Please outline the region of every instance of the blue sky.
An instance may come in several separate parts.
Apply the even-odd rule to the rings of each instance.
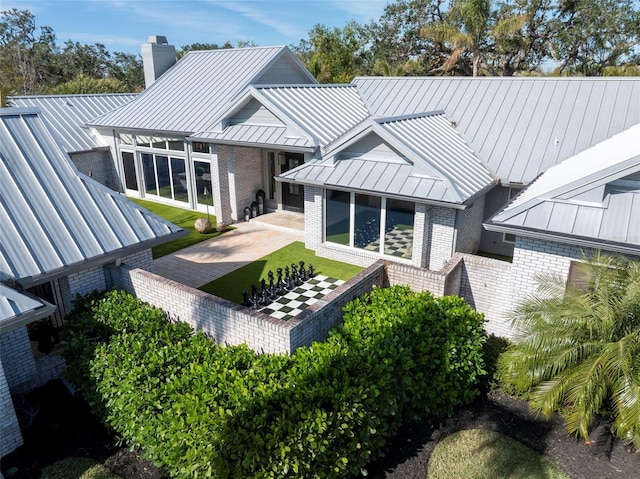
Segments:
[[[30,11],[35,17],[37,27],[48,26],[52,28],[60,45],[69,40],[86,44],[103,43],[109,52],[139,53],[141,44],[151,35],[163,35],[176,47],[194,43],[223,43],[228,40],[234,45],[239,41],[252,41],[261,46],[298,44],[301,39],[306,38],[309,30],[317,23],[332,27],[342,27],[352,19],[362,24],[381,16],[388,0],[152,0],[0,0],[0,10],[9,10],[13,8]]]

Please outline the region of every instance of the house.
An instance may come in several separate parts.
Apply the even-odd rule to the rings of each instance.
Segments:
[[[242,221],[248,208],[263,195],[265,211],[287,211],[305,214],[305,244],[319,255],[366,266],[378,260],[436,272],[451,269],[451,261],[461,254],[465,256],[460,293],[495,322],[494,332],[510,335],[503,316],[523,294],[512,285],[530,284],[535,271],[545,269],[545,261],[529,261],[528,272],[520,263],[530,230],[497,221],[505,216],[502,211],[521,191],[524,198],[540,175],[567,161],[580,162],[582,153],[640,124],[640,82],[637,78],[361,77],[346,85],[319,85],[286,46],[190,52],[173,65],[171,48],[163,37],[153,37],[143,47],[149,87],[129,102],[87,121],[84,127],[93,134],[97,144],[109,145],[119,190],[133,196],[205,212],[211,205],[219,222]],[[479,252],[511,259],[512,263],[495,263],[469,256]],[[504,280],[508,282],[500,289],[510,294],[500,301],[488,289]],[[501,277],[480,285],[475,279],[490,273]],[[475,276],[473,262],[491,270]],[[629,210],[628,220],[633,222],[635,210]],[[593,240],[605,249],[612,244]],[[568,244],[568,235],[555,239]],[[632,245],[627,253],[633,255],[637,249]],[[582,210],[576,221],[583,222]]]
[[[45,363],[35,359],[27,329],[31,324],[56,312],[60,314],[72,307],[72,299],[78,294],[107,289],[111,281],[107,265],[124,263],[146,269],[152,269],[151,247],[188,233],[130,202],[124,197],[78,171],[64,149],[62,139],[50,129],[38,110],[23,108],[2,108],[0,112],[0,250],[0,416],[1,456],[15,449],[22,441],[10,395],[23,393],[53,378]]]

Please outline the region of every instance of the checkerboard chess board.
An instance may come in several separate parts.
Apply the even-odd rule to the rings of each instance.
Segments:
[[[315,275],[314,277],[292,290],[268,305],[260,309],[262,313],[267,314],[275,318],[286,320],[291,319],[341,285],[345,281],[332,278],[322,275]]]
[[[385,254],[410,259],[412,254],[413,234],[413,230],[403,230],[394,228],[394,229],[386,233],[385,234]],[[376,241],[367,245],[364,249],[378,252],[380,248],[380,243],[378,239]]]

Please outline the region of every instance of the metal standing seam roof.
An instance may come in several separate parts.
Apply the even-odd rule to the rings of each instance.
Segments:
[[[55,311],[56,307],[41,299],[23,292],[20,292],[1,283],[0,284],[0,334],[2,334],[34,321],[50,316]]]
[[[442,77],[358,77],[353,81],[372,114],[384,116],[394,116],[442,110],[450,120],[456,123],[458,130],[476,153],[503,181],[527,184],[550,167],[640,122],[640,79],[631,77],[584,78]]]
[[[222,115],[214,124],[229,123],[220,131],[205,131],[194,134],[191,138],[234,143],[245,143],[288,147],[307,148],[312,151],[315,147],[325,145],[367,118],[369,114],[354,85],[287,85],[285,86],[252,86],[244,97]],[[258,121],[246,120],[234,122],[234,112],[240,111],[250,99],[254,99],[272,113],[273,119],[271,123],[265,125],[265,120]],[[302,136],[292,135],[290,130],[300,131]]]
[[[368,125],[361,125],[355,129],[350,139],[348,134],[336,140],[332,149],[330,144],[325,150],[322,158],[313,160],[280,175],[279,180],[298,182],[302,184],[328,186],[408,198],[416,200],[443,202],[461,205],[495,183],[495,179],[457,133],[442,113],[422,116],[380,119],[370,119]],[[390,161],[364,153],[355,157],[346,154],[341,157],[341,152],[348,152],[350,146],[368,134],[376,134],[407,158],[403,161]]]
[[[86,269],[88,264],[101,264],[182,235],[185,231],[129,201],[124,197],[79,173],[42,120],[37,111],[22,109],[0,109],[0,263],[0,280],[13,279],[26,287],[53,276],[61,276]]]
[[[617,244],[640,253],[640,123],[574,156],[551,168],[537,179],[505,208],[486,223],[488,229],[513,232],[523,236],[528,236],[537,232],[560,235],[568,238],[587,239],[605,244]]]
[[[50,130],[56,132],[66,153],[88,151],[107,146],[102,143],[99,136],[94,135],[91,129],[83,127],[88,121],[128,103],[136,98],[137,94],[80,94],[78,95],[52,95],[30,96],[16,96],[8,97],[8,106],[20,108],[38,108],[43,112],[42,119]]]
[[[289,55],[311,81],[315,81],[287,47],[258,47],[254,48],[228,49],[189,52],[132,102],[126,105],[89,122],[93,126],[160,132],[172,132],[188,134],[207,130],[213,121],[250,83],[259,79],[273,63],[285,55]]]

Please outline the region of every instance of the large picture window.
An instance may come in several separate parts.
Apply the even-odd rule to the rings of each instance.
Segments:
[[[325,203],[325,241],[346,246],[362,249],[385,255],[408,259],[412,258],[415,208],[415,203],[403,200],[359,194],[336,190],[326,190]]]
[[[147,194],[182,202],[188,202],[188,195],[186,187],[185,162],[184,158],[176,158],[163,155],[157,155],[149,153],[141,153],[143,176],[145,183],[145,190]]]
[[[331,190],[327,190],[326,201],[326,241],[349,246],[350,242],[350,192]]]

